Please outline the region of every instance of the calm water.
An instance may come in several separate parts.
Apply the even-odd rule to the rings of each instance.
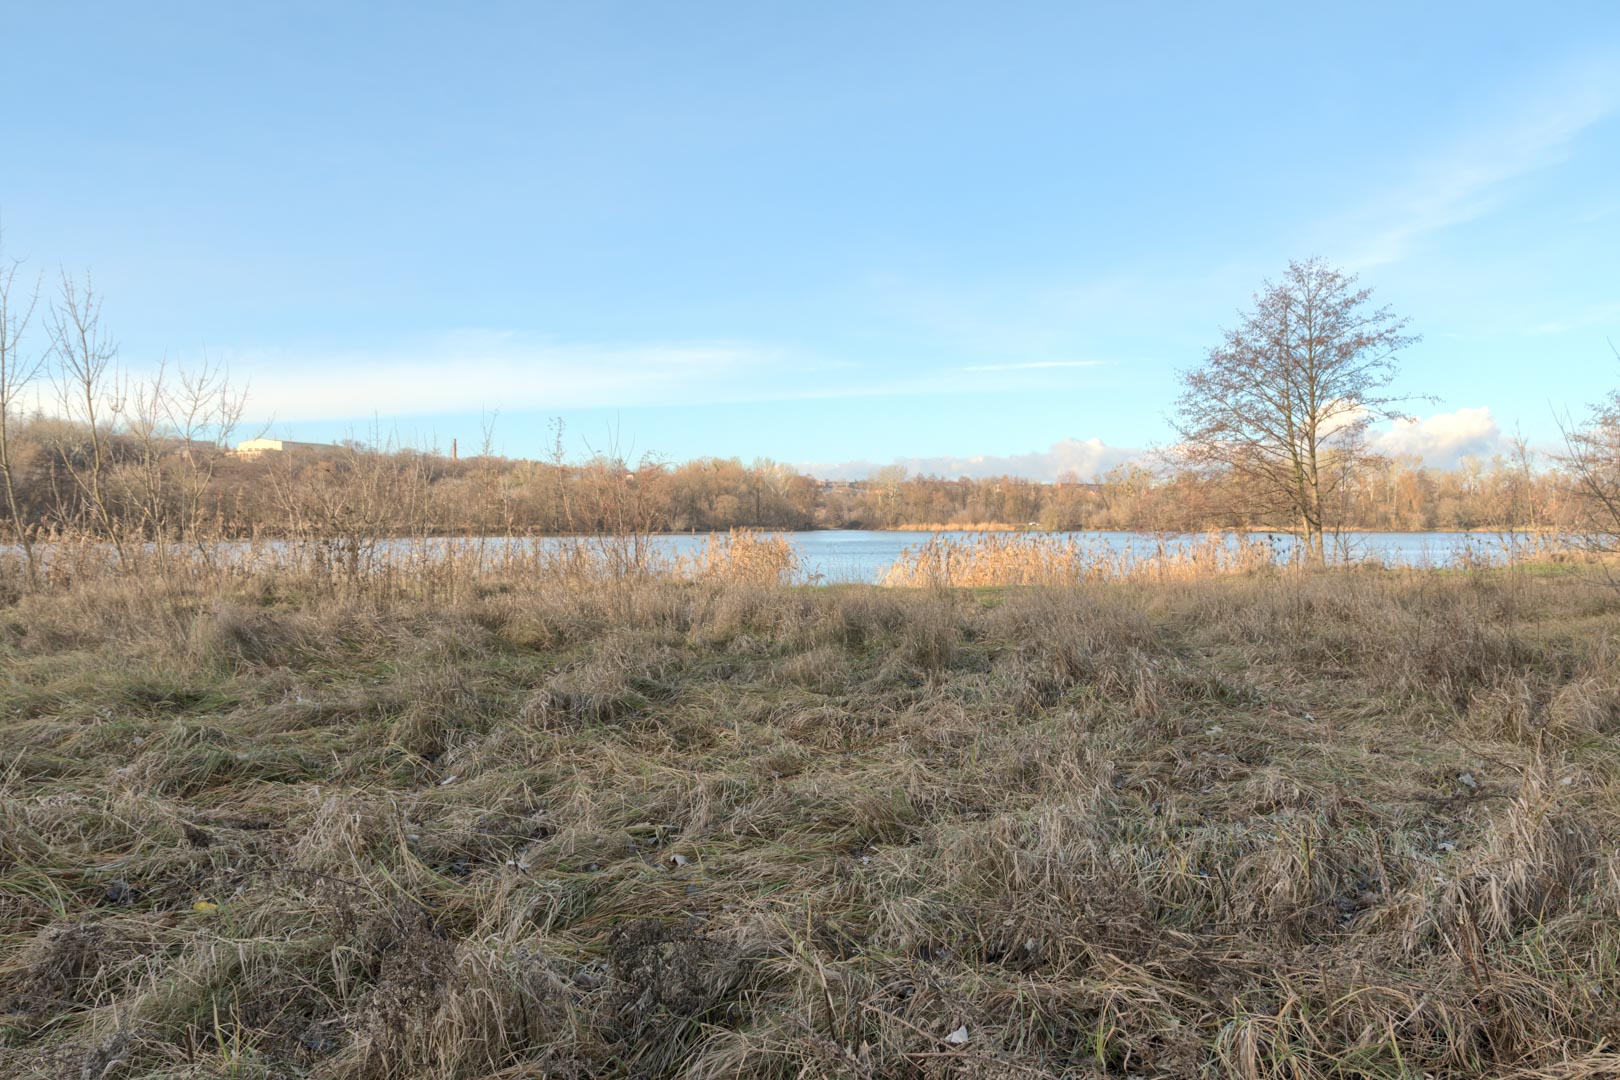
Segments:
[[[825,582],[876,582],[905,549],[925,542],[931,533],[839,530],[787,534],[800,551],[802,569],[806,575],[820,575]],[[1365,533],[1340,534],[1341,554],[1353,559],[1375,559],[1390,565],[1423,566],[1445,566],[1471,545],[1475,551],[1501,551],[1504,539],[1496,534],[1447,532],[1409,533]],[[1152,553],[1163,539],[1155,534],[1123,532],[1091,531],[1052,535],[1073,536],[1123,552]],[[670,536],[658,538],[657,543],[678,554],[697,549],[704,543],[704,537]],[[1257,540],[1270,537],[1282,558],[1292,550],[1293,540],[1287,534],[1252,534]],[[1204,542],[1204,536],[1175,536],[1162,541],[1171,548]],[[977,535],[969,532],[948,532],[937,535],[961,537]]]

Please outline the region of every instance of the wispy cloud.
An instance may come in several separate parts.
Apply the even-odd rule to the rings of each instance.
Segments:
[[[971,372],[992,372],[1061,369],[1088,368],[1104,366],[1107,362],[1098,360],[1067,360],[1063,361],[1039,361],[972,365],[964,366],[960,370]]]
[[[529,409],[668,404],[708,400],[732,386],[754,384],[784,370],[801,370],[781,349],[733,342],[620,345],[556,343],[521,335],[487,331],[466,331],[392,349],[305,353],[286,348],[229,350],[224,354],[234,374],[251,382],[250,404],[254,414],[290,420],[351,419],[379,414],[389,416],[427,415],[488,408]]]
[[[1606,304],[1594,305],[1575,313],[1568,318],[1539,324],[1527,332],[1533,335],[1555,335],[1593,327],[1606,327],[1620,322],[1620,301]]]
[[[1356,270],[1396,262],[1406,257],[1424,236],[1488,215],[1509,200],[1514,181],[1564,161],[1579,137],[1620,110],[1620,67],[1611,56],[1570,68],[1549,86],[1523,96],[1520,103],[1443,146],[1432,155],[1414,164],[1406,180],[1397,183],[1389,195],[1334,225],[1330,231],[1361,238],[1350,243],[1348,263]]]
[[[877,397],[921,397],[1023,391],[1057,385],[1071,372],[1103,366],[1107,361],[1067,360],[972,364],[950,368],[901,370],[815,355],[794,347],[755,342],[567,343],[501,331],[469,330],[376,349],[298,351],[290,348],[228,349],[214,355],[227,361],[234,376],[251,383],[250,404],[254,417],[284,421],[423,416],[497,408],[512,411],[619,408]]]
[[[1086,481],[1124,463],[1154,460],[1153,450],[1109,445],[1097,438],[1065,438],[1043,450],[1023,453],[897,458],[887,462],[852,460],[834,463],[801,463],[798,467],[819,479],[863,480],[881,468],[900,466],[913,476],[988,478],[1007,476],[1050,482],[1072,475]],[[1466,456],[1486,460],[1497,454],[1508,454],[1513,442],[1488,407],[1465,408],[1397,422],[1369,434],[1371,449],[1386,455],[1417,460],[1431,468],[1455,468]]]

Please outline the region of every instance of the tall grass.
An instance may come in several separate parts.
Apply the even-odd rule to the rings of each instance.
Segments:
[[[965,536],[933,536],[921,544],[906,548],[881,581],[888,586],[978,587],[1008,585],[1070,586],[1111,581],[1187,581],[1218,574],[1266,572],[1283,566],[1283,556],[1272,543],[1244,535],[1212,534],[1193,542],[1178,545],[1159,538],[1150,550],[1113,546],[1102,540],[1074,535],[984,533]]]
[[[710,534],[696,553],[674,558],[670,567],[674,575],[698,581],[754,585],[788,584],[798,579],[801,569],[801,561],[796,548],[788,537],[778,534],[762,534],[753,530],[742,529],[723,534]]]
[[[106,543],[85,532],[43,533],[35,542],[36,573],[27,574],[21,551],[0,550],[0,598],[20,596],[24,591],[56,593],[90,582],[133,582],[138,588],[208,590],[229,589],[250,581],[258,588],[299,592],[313,588],[378,597],[431,595],[453,600],[494,584],[506,589],[513,580],[581,586],[615,586],[653,580],[764,585],[789,583],[802,575],[798,551],[786,536],[745,530],[708,536],[700,549],[689,554],[676,554],[645,535],[562,537],[455,538],[427,537],[375,538],[357,547],[345,538],[280,538],[217,539],[180,549],[126,541],[120,557]]]
[[[1071,534],[985,532],[965,535],[937,535],[906,549],[881,578],[884,585],[906,587],[986,587],[1012,585],[1074,586],[1112,582],[1182,583],[1221,575],[1254,575],[1303,570],[1300,550],[1283,540],[1246,533],[1212,533],[1199,537],[1156,538],[1150,545],[1120,545],[1101,538]],[[1482,534],[1448,557],[1443,568],[1485,570],[1536,562],[1580,562],[1592,560],[1563,537],[1548,533]],[[1337,568],[1379,565],[1349,550],[1335,564]]]

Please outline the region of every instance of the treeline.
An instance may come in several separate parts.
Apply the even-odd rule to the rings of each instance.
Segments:
[[[219,441],[120,425],[97,433],[87,424],[37,416],[7,424],[15,520],[7,524],[32,536],[85,529],[124,540],[341,535],[355,531],[382,535],[553,534],[640,531],[709,532],[744,527],[777,530],[1007,526],[1049,529],[1179,531],[1290,526],[1263,510],[1247,511],[1233,479],[1131,464],[1090,479],[1042,483],[1016,477],[980,479],[909,476],[889,468],[862,482],[822,482],[777,462],[708,458],[675,464],[597,456],[585,462],[519,459],[486,454],[461,457],[358,443],[237,456]],[[1338,490],[1336,519],[1352,529],[1411,530],[1557,527],[1569,517],[1567,484],[1558,470],[1532,468],[1523,457],[1500,457],[1444,471],[1401,460],[1369,460]]]
[[[848,526],[892,528],[932,525],[963,527],[995,523],[1055,530],[1205,531],[1210,529],[1291,528],[1288,518],[1245,497],[1239,478],[1139,464],[1120,466],[1085,483],[1072,476],[1051,485],[1008,476],[981,480],[890,476],[823,495],[824,517]],[[1530,468],[1524,456],[1499,456],[1486,461],[1467,459],[1455,470],[1429,469],[1416,460],[1371,460],[1336,492],[1342,528],[1374,530],[1431,530],[1553,527],[1567,515],[1570,503],[1564,477],[1556,470]]]

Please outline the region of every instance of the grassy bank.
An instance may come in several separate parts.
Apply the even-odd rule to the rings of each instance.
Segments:
[[[1416,1077],[1613,1075],[1620,1029],[1620,602],[1578,573],[1510,572],[1259,574],[1051,589],[807,589],[713,581],[620,583],[490,575],[451,594],[319,589],[292,576],[197,586],[94,577],[10,601],[0,618],[0,1057],[15,1075],[65,1077]]]

